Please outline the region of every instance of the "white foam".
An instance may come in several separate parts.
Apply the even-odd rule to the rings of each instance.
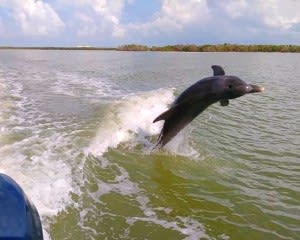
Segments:
[[[34,106],[30,100],[22,95],[23,88],[22,84],[6,79],[5,91],[0,91],[0,99],[6,99],[6,108],[1,112],[0,125],[1,123],[0,150],[0,171],[8,175],[20,184],[26,194],[36,206],[41,217],[44,230],[45,239],[50,239],[49,235],[47,231],[49,227],[47,218],[54,216],[72,201],[69,192],[76,191],[76,187],[72,181],[72,170],[67,160],[75,158],[76,154],[69,149],[72,144],[72,134],[61,134],[61,128],[68,126],[68,122],[54,123],[41,112],[38,112],[37,108],[27,106]],[[47,124],[48,128],[44,128],[43,124]]]
[[[128,195],[137,194],[140,190],[137,184],[131,181],[130,181],[128,173],[125,169],[117,165],[114,166],[120,171],[120,174],[116,176],[112,183],[107,183],[99,179],[97,179],[98,191],[92,194],[95,201],[96,200],[101,196],[111,192],[115,192],[120,194],[123,195]]]
[[[18,182],[37,208],[42,218],[54,216],[60,211],[71,201],[69,192],[74,190],[72,182],[72,175],[71,168],[65,162],[63,158],[66,157],[71,157],[66,154],[62,155],[54,152],[58,151],[57,146],[63,149],[61,140],[54,133],[48,140],[41,138],[37,135],[17,143],[6,145],[0,148],[0,156],[1,160],[0,167],[2,172],[8,175]],[[26,151],[33,151],[35,152],[31,158],[26,153]]]
[[[181,233],[187,237],[183,239],[189,240],[210,239],[211,239],[206,233],[203,225],[194,219],[187,217],[177,217],[173,220],[175,221],[170,221],[162,219],[159,219],[154,213],[152,216],[142,217],[127,218],[126,222],[131,225],[138,221],[147,222],[153,223],[161,226],[167,229],[171,229]]]
[[[54,217],[72,201],[69,192],[77,192],[77,187],[73,181],[72,165],[67,162],[74,160],[81,151],[75,146],[73,133],[65,129],[70,127],[70,122],[54,122],[34,107],[34,103],[22,95],[23,87],[21,83],[12,81],[5,84],[0,93],[5,94],[10,90],[9,96],[13,98],[6,102],[6,116],[0,116],[1,130],[0,140],[6,141],[7,136],[21,135],[22,139],[0,145],[0,170],[15,179],[22,187],[28,196],[36,206],[42,218],[43,227],[46,232],[49,228],[48,217]],[[131,147],[140,144],[147,145],[146,149],[152,149],[154,144],[149,141],[147,137],[159,134],[163,122],[153,124],[152,121],[160,114],[167,109],[169,104],[174,100],[173,89],[162,89],[125,97],[121,100],[113,103],[109,112],[104,117],[94,138],[86,152],[100,156],[110,148],[116,147],[121,143],[127,142]],[[202,227],[194,224],[185,219],[184,227],[176,227],[176,221],[168,221],[157,217],[156,210],[148,207],[149,199],[142,192],[137,183],[132,182],[126,170],[117,165],[120,174],[115,177],[114,181],[110,183],[97,179],[98,191],[90,194],[95,201],[99,201],[99,197],[110,192],[115,192],[125,195],[135,195],[136,199],[144,213],[145,217],[138,219],[134,218],[133,221],[151,221],[167,228],[171,228],[182,232],[187,231],[186,235],[191,236]],[[170,152],[179,153],[190,152],[186,133],[182,132],[166,147]],[[54,88],[55,91],[63,91],[59,93],[69,94],[67,81],[60,80]],[[82,83],[79,79],[73,79],[71,95],[80,97],[79,89]],[[84,93],[87,94],[96,88],[100,91],[102,82],[93,86]],[[101,167],[105,168],[111,164],[108,160],[103,159]],[[46,239],[51,237],[45,232]],[[164,209],[165,213],[172,209]],[[82,213],[83,219],[86,214]],[[102,96],[103,92],[98,93]]]
[[[5,83],[0,83],[0,91],[5,91],[6,89],[7,88]]]
[[[173,221],[166,220],[161,218],[157,216],[156,211],[162,211],[168,214],[173,211],[171,210],[173,209],[160,207],[161,208],[152,208],[148,206],[149,201],[150,202],[149,198],[140,191],[136,199],[139,204],[140,209],[144,212],[145,217],[128,217],[126,220],[127,223],[131,225],[138,221],[146,222],[150,222],[161,226],[167,229],[172,229],[181,233],[187,236],[185,239],[188,240],[196,240],[204,238],[206,239],[210,239],[208,235],[205,233],[205,229],[203,225],[196,220],[192,218],[188,217],[177,216]]]
[[[65,95],[73,97],[81,97],[79,98],[85,97],[91,100],[96,100],[97,98],[112,97],[122,96],[122,92],[110,81],[99,77],[90,77],[85,75],[81,75],[73,73],[55,72],[55,78],[53,83],[51,86],[52,91],[56,93]]]
[[[149,142],[147,137],[159,134],[163,122],[152,124],[153,120],[160,114],[167,109],[169,104],[174,100],[173,89],[161,89],[158,90],[127,97],[111,105],[111,109],[105,116],[99,127],[95,137],[87,150],[87,154],[97,155],[103,169],[111,167],[112,163],[119,171],[119,175],[115,176],[114,180],[108,183],[102,180],[97,179],[98,190],[89,194],[95,202],[101,203],[101,196],[114,192],[123,195],[128,195],[135,196],[136,201],[144,216],[138,217],[126,217],[127,224],[133,224],[138,221],[149,222],[159,225],[167,229],[171,229],[179,232],[185,235],[187,240],[194,240],[202,238],[210,239],[205,232],[204,226],[195,219],[188,217],[178,216],[172,220],[168,220],[158,216],[157,212],[163,212],[167,215],[174,210],[169,208],[159,207],[153,208],[149,206],[150,200],[137,183],[132,182],[127,171],[123,168],[106,160],[102,155],[110,148],[115,148],[121,143],[126,143],[133,146],[140,144],[148,145],[151,150],[154,144]],[[172,153],[179,154],[194,155],[195,152],[187,141],[190,129],[182,132],[167,145],[166,149]],[[82,216],[86,215],[86,209],[82,209]],[[80,224],[84,227],[84,218]]]
[[[143,216],[135,217],[126,217],[127,224],[132,225],[139,221],[143,222],[147,222],[155,224],[167,229],[171,229],[176,231],[186,236],[186,240],[210,239],[210,237],[206,234],[205,227],[195,219],[189,217],[177,216],[171,220],[165,219],[173,210],[174,209],[163,207],[150,207],[150,199],[139,186],[138,184],[131,181],[128,173],[125,169],[114,163],[106,162],[105,168],[114,166],[115,169],[118,169],[118,173],[113,180],[108,183],[103,180],[97,179],[98,190],[94,192],[88,192],[89,196],[92,198],[95,203],[101,203],[101,196],[114,192],[125,196],[131,195],[130,196],[134,197],[139,207],[143,213]],[[79,224],[82,228],[96,234],[95,229],[90,228],[86,226],[85,221],[89,220],[85,218],[91,210],[91,214],[95,211],[92,209],[87,209],[85,208],[80,211],[81,221]],[[161,213],[163,212],[166,216],[166,217],[158,216],[157,212]],[[105,158],[99,157],[100,162]]]
[[[110,148],[115,148],[121,143],[131,141],[133,145],[138,144],[150,144],[146,137],[158,134],[162,126],[162,122],[152,124],[153,120],[160,114],[167,109],[168,105],[174,100],[173,89],[160,89],[158,90],[149,92],[138,95],[126,97],[121,101],[116,102],[111,106],[111,110],[104,118],[99,128],[95,137],[86,151],[93,154],[93,155],[100,156]]]
[[[189,138],[193,129],[191,125],[188,126],[177,134],[168,144],[166,144],[164,148],[170,153],[172,154],[185,156],[193,158],[199,158],[199,152],[198,152],[194,149],[190,143]]]
[[[96,156],[100,156],[110,148],[116,148],[121,143],[126,142],[129,146],[133,147],[137,145],[144,145],[144,153],[151,152],[154,146],[154,143],[150,142],[148,137],[158,135],[162,127],[163,121],[153,123],[154,119],[163,112],[168,109],[168,105],[170,105],[174,99],[173,89],[160,89],[154,91],[143,93],[137,95],[125,97],[120,101],[113,103],[110,110],[103,119],[95,137],[86,151],[87,154],[91,153]],[[189,125],[175,137],[171,142],[166,145],[165,149],[170,153],[192,157],[196,157],[200,154],[193,149],[189,142],[189,137],[191,128]]]

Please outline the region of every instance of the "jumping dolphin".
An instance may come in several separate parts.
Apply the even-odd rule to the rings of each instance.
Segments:
[[[237,98],[249,93],[263,92],[264,88],[259,86],[248,84],[236,76],[225,75],[225,72],[221,66],[213,65],[212,67],[214,76],[205,78],[197,82],[182,92],[172,104],[169,110],[165,111],[154,120],[153,123],[164,120],[164,124],[160,133],[156,147],[162,147],[166,144],[181,130],[210,105],[219,101],[222,106],[229,106],[229,99]]]

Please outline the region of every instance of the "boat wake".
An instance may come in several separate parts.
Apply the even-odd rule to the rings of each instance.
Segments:
[[[146,92],[132,96],[127,96],[111,104],[105,116],[102,120],[95,136],[86,152],[94,155],[95,156],[101,156],[111,148],[116,148],[121,145],[127,148],[132,149],[136,148],[140,149],[145,153],[151,153],[156,143],[156,139],[162,127],[163,121],[155,123],[152,122],[158,115],[167,110],[169,105],[174,101],[174,89],[160,89],[154,91]],[[170,143],[165,146],[165,151],[172,154],[187,156],[194,156],[198,154],[189,143],[189,138],[188,138],[191,128],[187,128],[176,136]]]

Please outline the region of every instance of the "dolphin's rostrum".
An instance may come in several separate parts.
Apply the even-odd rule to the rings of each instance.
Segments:
[[[181,130],[197,116],[202,112],[210,105],[219,101],[222,107],[229,105],[229,99],[232,99],[240,97],[248,93],[262,92],[265,88],[246,83],[238,77],[234,76],[225,75],[225,72],[221,66],[213,65],[212,67],[214,76],[205,78],[197,82],[188,88],[178,96],[178,97],[172,104],[169,110],[164,112],[156,118],[153,122],[164,120],[164,124],[158,138],[157,146],[162,147],[166,144]]]

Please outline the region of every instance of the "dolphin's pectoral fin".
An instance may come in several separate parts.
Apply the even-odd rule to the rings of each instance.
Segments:
[[[225,75],[225,72],[221,66],[217,65],[212,65],[214,66],[211,66],[213,70],[213,75],[216,76]]]
[[[229,104],[229,100],[227,99],[221,99],[220,101],[220,105],[223,106],[228,106]]]

